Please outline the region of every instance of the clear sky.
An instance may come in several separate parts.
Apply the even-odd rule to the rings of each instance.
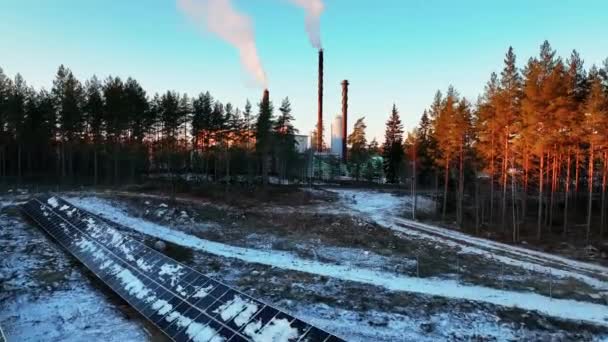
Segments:
[[[326,10],[322,17],[321,31],[325,53],[325,121],[327,137],[331,120],[340,110],[340,80],[350,80],[349,131],[356,118],[366,116],[370,137],[382,138],[385,122],[394,101],[399,107],[406,130],[416,125],[422,112],[431,102],[436,91],[453,84],[461,94],[475,100],[492,72],[501,70],[503,56],[509,46],[513,46],[521,64],[537,52],[543,40],[548,39],[561,56],[567,56],[574,47],[579,51],[588,65],[600,62],[608,56],[608,1],[604,0],[342,0],[325,0]],[[256,104],[263,90],[248,86],[235,49],[211,34],[203,34],[179,11],[174,0],[0,0],[0,65],[10,77],[19,71],[32,86],[50,88],[58,64],[66,64],[82,80],[95,74],[104,79],[108,74],[137,78],[149,93],[175,90],[193,95],[207,90],[224,102],[230,102],[242,108],[247,97]],[[254,22],[259,53],[269,78],[271,97],[278,109],[281,97],[290,96],[297,127],[307,135],[316,122],[317,52],[310,46],[304,27],[304,12],[283,0],[233,0],[237,8],[249,14]]]

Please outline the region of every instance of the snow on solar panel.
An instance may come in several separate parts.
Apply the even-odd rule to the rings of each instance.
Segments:
[[[127,236],[111,224],[83,210],[56,196],[44,196],[33,199],[22,205],[24,212],[114,291],[174,341],[326,341],[342,341],[341,339],[257,300],[204,275]]]

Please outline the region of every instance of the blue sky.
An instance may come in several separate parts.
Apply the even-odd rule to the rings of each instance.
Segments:
[[[350,81],[350,128],[357,117],[366,116],[370,137],[382,138],[385,122],[394,101],[399,107],[406,130],[416,125],[422,112],[431,102],[435,92],[453,84],[461,94],[475,100],[493,71],[500,71],[504,54],[509,46],[513,46],[521,64],[537,52],[543,40],[548,39],[561,56],[567,56],[574,47],[581,53],[587,64],[600,64],[608,55],[608,0],[520,0],[502,1],[480,0],[325,0],[326,10],[322,17],[321,31],[325,53],[325,124],[328,128],[332,118],[340,109],[340,83],[343,78]],[[32,86],[49,88],[59,63],[69,66],[81,80],[95,74],[102,78],[110,74],[138,79],[149,93],[175,90],[193,95],[207,90],[221,100],[242,107],[246,99],[257,102],[262,90],[248,85],[234,48],[210,34],[201,33],[177,8],[175,0],[0,0],[0,65],[9,76],[19,71]],[[283,0],[233,0],[236,7],[250,15],[254,22],[259,53],[269,78],[271,96],[277,108],[282,97],[290,96],[297,126],[306,135],[313,127],[316,119],[316,51],[310,46],[304,27],[304,12]]]

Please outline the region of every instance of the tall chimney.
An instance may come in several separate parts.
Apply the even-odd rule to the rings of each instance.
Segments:
[[[262,100],[262,103],[268,103],[269,101],[269,93],[268,89],[264,89]]]
[[[349,84],[348,80],[343,80],[342,84],[342,121],[343,119],[342,128],[342,153],[343,161],[347,163],[347,144],[348,132],[347,128],[348,120],[348,88]]]
[[[323,71],[324,73],[323,66],[323,49],[319,49],[318,66],[318,114],[317,133],[317,137],[316,146],[318,152],[322,152],[323,146]]]

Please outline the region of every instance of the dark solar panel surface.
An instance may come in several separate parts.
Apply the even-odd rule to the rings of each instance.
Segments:
[[[210,278],[127,236],[110,224],[56,196],[45,196],[35,198],[22,205],[23,211],[60,244],[93,272],[114,291],[173,340],[180,341],[340,341],[343,340]]]

